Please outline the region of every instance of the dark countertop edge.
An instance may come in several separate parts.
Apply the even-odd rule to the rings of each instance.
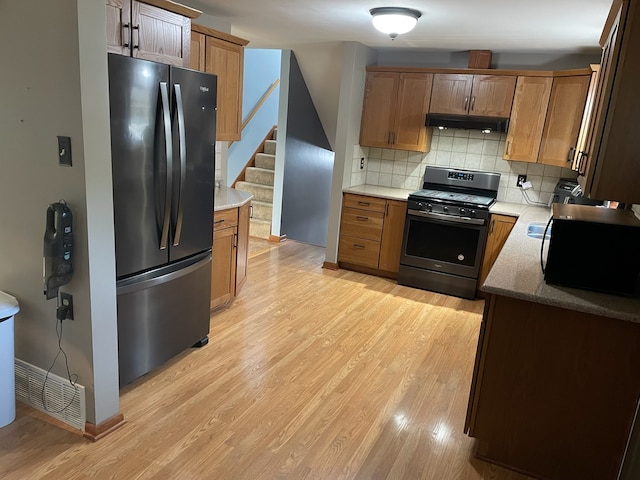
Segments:
[[[214,211],[224,210],[232,208],[237,208],[242,206],[252,200],[253,196],[251,193],[223,186],[219,188],[215,188],[214,195]]]

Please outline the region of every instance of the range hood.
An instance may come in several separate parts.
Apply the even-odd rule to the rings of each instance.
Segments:
[[[493,132],[506,132],[508,128],[509,119],[500,117],[486,117],[462,115],[434,114],[427,114],[425,125],[429,127],[444,128],[452,128],[465,129],[480,130],[486,133]]]

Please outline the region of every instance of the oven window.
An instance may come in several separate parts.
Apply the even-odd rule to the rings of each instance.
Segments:
[[[406,255],[472,267],[476,265],[476,256],[479,240],[480,230],[472,227],[414,220],[410,220],[407,240]]]

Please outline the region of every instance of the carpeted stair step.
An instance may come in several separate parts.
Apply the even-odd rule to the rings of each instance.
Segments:
[[[277,140],[277,128],[273,130],[272,138],[273,140]]]
[[[252,200],[252,203],[253,219],[266,220],[270,222],[272,218],[272,213],[273,207],[272,203],[264,202],[262,201]]]
[[[271,221],[257,219],[255,218],[250,220],[250,229],[249,234],[251,237],[255,237],[265,239],[269,239],[271,230]]]
[[[273,202],[273,186],[269,186],[246,182],[247,181],[241,181],[237,182],[235,188],[243,191],[248,192],[254,195],[254,200],[262,201],[267,202]]]
[[[255,165],[258,168],[273,170],[275,169],[275,155],[262,153],[256,154]]]
[[[245,181],[250,183],[254,183],[263,185],[274,186],[274,170],[260,168],[254,167],[248,167],[245,172]]]
[[[276,155],[276,140],[266,140],[265,142],[264,149],[264,153],[272,155]]]

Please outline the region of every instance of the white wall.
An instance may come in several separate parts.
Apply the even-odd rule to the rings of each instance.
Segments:
[[[96,424],[119,412],[118,399],[115,288],[109,130],[106,65],[105,10],[102,0],[60,0],[53,2],[23,0],[0,3],[0,55],[4,65],[0,93],[1,115],[0,142],[2,146],[0,184],[0,288],[18,298],[22,309],[15,322],[16,357],[45,369],[49,368],[57,352],[55,300],[46,301],[42,293],[42,243],[47,205],[64,198],[74,213],[75,273],[70,284],[62,289],[74,295],[75,321],[65,321],[63,345],[68,355],[71,372],[78,374],[78,382],[87,388],[87,420]],[[72,141],[73,168],[58,166],[56,135],[70,136]],[[52,371],[58,375],[66,376],[64,365],[60,361]]]

